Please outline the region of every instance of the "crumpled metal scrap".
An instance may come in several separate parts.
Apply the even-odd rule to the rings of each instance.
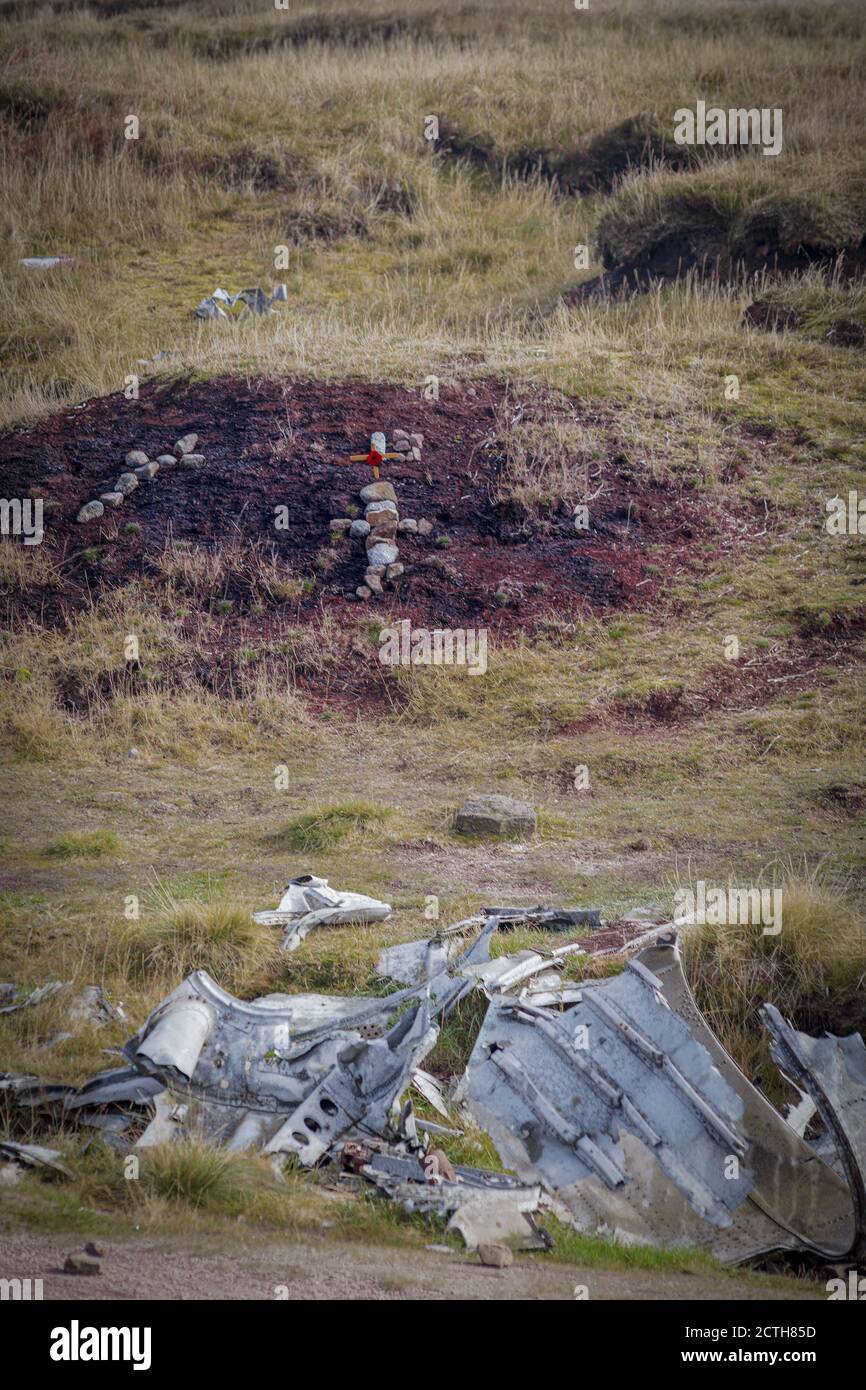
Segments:
[[[291,880],[277,908],[253,914],[253,921],[261,925],[285,928],[283,950],[294,951],[313,929],[322,925],[364,924],[385,920],[391,914],[391,906],[367,895],[351,891],[339,891],[330,887],[328,880],[306,873]]]
[[[744,1107],[681,1019],[659,1004],[660,982],[639,962],[632,962],[620,976],[583,984],[580,1000],[558,1015],[528,1001],[494,997],[466,1071],[466,1096],[477,1123],[491,1135],[503,1160],[526,1179],[539,1178],[555,1193],[591,1176],[613,1190],[630,1180],[620,1137],[624,1130],[648,1146],[658,1164],[703,1219],[723,1227],[750,1190],[752,1179],[745,1162],[747,1145],[738,1125]],[[729,1160],[736,1159],[736,1176]]]
[[[262,315],[271,312],[274,304],[288,299],[287,285],[283,283],[277,285],[269,296],[259,287],[249,288],[232,295],[218,287],[211,295],[204,298],[193,312],[196,317],[203,320],[216,319],[246,318],[249,314]],[[240,314],[235,316],[226,312],[222,305],[232,309],[240,302],[244,307]]]

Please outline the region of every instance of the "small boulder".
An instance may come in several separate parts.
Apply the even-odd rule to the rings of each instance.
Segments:
[[[418,534],[426,536],[432,532],[433,526],[430,521],[423,519],[419,519],[417,522],[417,530]]]
[[[397,504],[387,499],[380,500],[368,503],[365,507],[365,518],[372,523],[371,513],[392,515],[396,519],[398,516]]]
[[[140,450],[131,450],[125,456],[125,462],[128,468],[131,469],[147,464],[149,460],[147,454]]]
[[[99,500],[107,507],[117,508],[123,503],[124,497],[124,493],[117,491],[111,491],[101,495]]]
[[[507,1268],[513,1266],[513,1252],[509,1247],[501,1244],[484,1243],[478,1246],[478,1256],[483,1265],[495,1268]]]
[[[367,554],[368,564],[373,567],[380,566],[386,567],[396,562],[399,554],[397,546],[386,541],[376,541],[373,546],[368,549]],[[368,542],[374,537],[368,537]]]
[[[192,470],[198,469],[204,466],[206,462],[205,456],[200,454],[196,454],[191,452],[178,456],[178,465],[181,469]]]
[[[142,480],[148,481],[152,479],[159,470],[160,465],[154,461],[137,467],[133,470],[136,477]]]
[[[409,437],[413,447],[420,449],[423,445],[423,434],[419,433],[412,433]]]
[[[397,499],[395,491],[391,483],[381,480],[366,485],[360,491],[360,498],[365,503],[386,500],[396,503]]]
[[[355,593],[358,598],[364,600],[371,598],[371,589],[366,585],[363,584],[356,587]]]
[[[537,828],[537,814],[531,805],[500,794],[471,796],[457,811],[455,819],[455,829],[461,833],[476,835],[524,836],[534,834]]]
[[[393,580],[401,576],[404,572],[404,565],[397,561],[396,563],[389,565],[386,570],[386,578],[389,580]]]
[[[176,441],[173,447],[174,454],[179,457],[193,453],[199,438],[196,433],[187,433]]]
[[[349,531],[350,537],[354,539],[364,539],[369,534],[371,529],[369,523],[365,520],[357,519],[352,521]]]
[[[411,455],[414,460],[420,462],[421,458],[421,451],[419,447],[416,446],[412,448]]]
[[[113,490],[127,496],[139,486],[139,481],[133,472],[124,472],[118,479],[114,486]]]
[[[177,462],[177,458],[172,454],[164,454],[157,457],[156,462],[163,468],[172,468]]]
[[[340,533],[349,532],[353,524],[351,518],[332,518],[329,523],[329,528],[332,533]]]
[[[85,523],[98,518],[104,514],[104,506],[102,502],[97,500],[92,500],[81,507],[76,519],[78,523]]]
[[[378,575],[373,575],[368,572],[365,575],[365,584],[373,594],[383,594],[383,589],[382,580]]]
[[[418,532],[418,523],[416,519],[412,518],[403,518],[398,523],[397,528],[398,532],[404,533],[415,534]]]

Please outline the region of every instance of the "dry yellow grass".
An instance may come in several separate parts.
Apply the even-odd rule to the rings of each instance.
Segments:
[[[560,293],[576,281],[574,246],[590,242],[605,199],[556,198],[543,182],[517,182],[440,164],[424,139],[424,118],[432,112],[468,134],[482,131],[506,160],[527,149],[562,154],[640,111],[655,111],[662,124],[693,99],[784,107],[786,144],[779,158],[719,161],[707,178],[747,204],[774,187],[844,191],[859,138],[859,69],[865,49],[861,12],[856,4],[724,5],[702,0],[627,0],[611,13],[488,1],[451,16],[428,0],[408,0],[397,12],[383,0],[347,0],[332,14],[311,3],[282,12],[191,1],[167,12],[148,10],[148,25],[131,40],[127,18],[89,9],[12,19],[0,39],[0,124],[6,137],[1,166],[4,294],[9,320],[2,353],[5,383],[2,421],[37,415],[65,400],[117,389],[137,362],[160,348],[177,352],[176,365],[206,370],[357,372],[417,378],[430,371],[462,369],[464,355],[483,353],[488,370],[523,372],[543,347],[553,359],[575,361],[573,341],[544,319]],[[242,328],[191,324],[187,312],[218,283],[269,283],[286,278],[291,298],[278,319]],[[17,257],[57,251],[75,254],[76,265],[44,274],[20,269]],[[582,322],[590,356],[609,353],[609,318],[602,313]],[[713,334],[718,307],[711,297],[691,307],[704,332]],[[275,247],[289,247],[289,270],[275,270]],[[128,115],[140,118],[139,139],[123,138]],[[634,196],[655,196],[656,180],[650,177]]]

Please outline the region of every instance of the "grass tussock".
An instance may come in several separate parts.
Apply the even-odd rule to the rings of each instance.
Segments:
[[[68,832],[57,837],[49,844],[46,853],[54,858],[65,859],[99,859],[116,854],[120,847],[119,839],[114,832],[106,830],[84,832]]]
[[[346,803],[328,806],[316,811],[305,813],[293,819],[275,836],[285,847],[305,854],[323,852],[334,848],[351,836],[355,838],[383,826],[391,814],[391,809],[365,801],[355,801]]]
[[[222,898],[205,901],[189,897],[177,897],[164,885],[158,882],[140,919],[126,929],[116,944],[115,951],[133,978],[159,977],[172,982],[172,987],[194,970],[204,969],[232,992],[242,992],[252,978],[259,976],[277,961],[280,941],[279,933],[254,923],[247,908]]]
[[[782,928],[778,935],[764,935],[761,923],[697,927],[684,937],[684,966],[695,997],[709,1024],[749,1078],[760,1074],[766,1081],[775,1075],[765,1032],[756,1026],[758,1008],[765,1002],[773,1003],[797,1028],[808,1033],[866,1031],[866,918],[851,899],[815,874],[805,877],[790,871],[781,878]]]

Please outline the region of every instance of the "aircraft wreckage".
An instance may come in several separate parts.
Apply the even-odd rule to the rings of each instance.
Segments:
[[[95,1127],[114,1145],[144,1147],[186,1136],[313,1166],[333,1164],[344,1180],[367,1185],[414,1211],[445,1217],[471,1248],[491,1239],[522,1248],[542,1248],[550,1239],[532,1215],[548,1210],[578,1229],[627,1241],[698,1247],[731,1264],[768,1252],[805,1250],[828,1260],[858,1260],[866,1250],[866,1048],[860,1036],[814,1038],[795,1031],[769,1003],[761,1011],[777,1064],[802,1097],[785,1119],[742,1073],[702,1019],[684,976],[675,925],[659,927],[631,944],[642,948],[617,976],[577,982],[564,978],[561,965],[579,944],[490,956],[492,935],[520,924],[567,931],[587,916],[562,910],[495,908],[420,940],[384,949],[378,971],[402,987],[383,997],[273,994],[248,1002],[233,998],[204,971],[194,972],[157,1007],[124,1049],[126,1065],[100,1073],[78,1088],[40,1083],[34,1076],[0,1080],[16,1104]],[[420,1066],[437,1041],[441,1023],[462,998],[479,991],[489,1005],[465,1072],[451,1094]],[[488,1132],[508,1173],[452,1165],[435,1143],[463,1121]],[[301,896],[312,889],[325,898],[325,881],[305,879],[274,916],[294,947],[306,913],[337,913],[341,904]],[[411,1091],[422,1094],[444,1123],[415,1116]],[[369,900],[371,916],[380,919],[388,905]]]

